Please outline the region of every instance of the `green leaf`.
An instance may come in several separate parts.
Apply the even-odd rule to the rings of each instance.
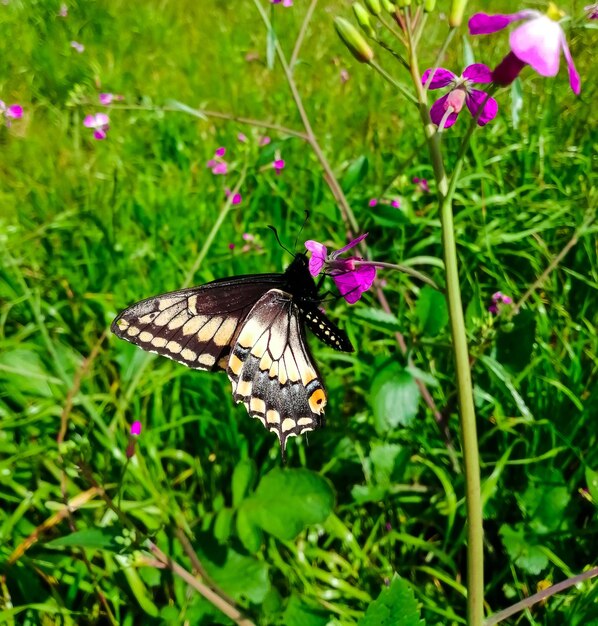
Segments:
[[[86,530],[76,531],[65,536],[50,541],[44,544],[47,548],[55,549],[58,548],[71,547],[88,548],[105,550],[113,552],[123,552],[123,542],[122,531],[111,528],[92,528]]]
[[[422,620],[412,588],[407,581],[395,575],[389,587],[382,590],[377,599],[370,604],[365,614],[358,622],[358,626],[424,626],[425,622]]]
[[[222,543],[227,541],[231,533],[234,511],[232,508],[224,507],[216,513],[214,524],[214,534],[217,540]]]
[[[523,370],[530,362],[535,342],[536,322],[534,314],[530,311],[525,310],[514,316],[508,326],[501,326],[497,334],[496,347],[497,345],[497,360],[504,365],[509,367],[514,371],[518,372]]]
[[[354,316],[367,322],[367,325],[381,330],[387,332],[396,332],[401,331],[402,327],[397,317],[391,313],[388,313],[380,309],[368,308],[359,308],[354,312]]]
[[[268,565],[263,561],[251,556],[243,554],[228,545],[218,544],[212,536],[206,533],[202,533],[197,536],[199,545],[196,546],[196,550],[206,570],[217,586],[234,599],[239,600],[245,598],[256,604],[261,603],[270,589],[270,583],[268,575]]]
[[[296,596],[292,595],[284,612],[282,623],[286,626],[326,626],[329,622],[329,615],[318,608],[313,608],[305,604]]]
[[[557,470],[551,470],[538,475],[530,477],[530,484],[521,497],[521,504],[529,520],[529,526],[539,533],[546,533],[556,530],[562,523],[565,511],[570,500],[570,492],[564,480],[561,472]]]
[[[351,490],[351,494],[354,500],[358,504],[363,504],[369,502],[379,502],[385,499],[388,492],[387,486],[375,485],[354,485]]]
[[[8,352],[0,352],[0,381],[6,383],[6,389],[11,389],[13,394],[20,396],[21,393],[45,397],[52,397],[50,383],[61,384],[60,380],[51,376],[47,371],[38,354],[31,350],[19,348]]]
[[[594,502],[594,504],[598,505],[598,471],[593,471],[590,467],[586,467],[585,474],[587,485],[588,490]]]
[[[367,157],[363,155],[361,155],[351,162],[351,163],[346,170],[341,180],[341,186],[345,194],[349,192],[355,185],[363,180],[367,173],[369,165]]]
[[[401,456],[404,456],[403,448],[397,444],[380,444],[378,445],[373,445],[369,457],[373,466],[375,482],[381,485],[388,485],[392,482],[394,473]],[[407,450],[407,455],[411,454]]]
[[[412,374],[396,362],[392,362],[377,373],[373,380],[371,391],[375,426],[378,433],[384,434],[395,429],[399,426],[410,426],[417,413],[420,397],[420,391]]]
[[[448,310],[445,297],[442,293],[427,285],[420,290],[420,292],[416,307],[416,314],[419,322],[419,326],[425,335],[432,336],[436,335],[445,328],[448,322]]]
[[[502,539],[503,545],[512,561],[519,567],[530,574],[537,575],[548,565],[548,559],[541,547],[537,545],[537,539],[535,535],[527,537],[522,524],[518,524],[514,527],[504,524],[499,531]]]
[[[243,459],[237,463],[234,470],[232,480],[232,485],[233,507],[237,507],[246,496],[248,492],[253,485],[257,475],[256,463],[252,459]]]
[[[392,228],[409,222],[408,216],[402,207],[396,208],[385,204],[379,203],[376,207],[369,210],[369,214],[375,223],[381,226]]]
[[[327,480],[314,472],[303,469],[282,469],[276,468],[262,478],[254,495],[243,502],[241,506],[250,521],[277,538],[283,540],[292,540],[306,527],[311,524],[323,523],[334,508],[334,492]]]
[[[252,519],[250,506],[242,506],[237,510],[236,523],[237,533],[243,545],[247,551],[254,554],[258,552],[263,542],[263,533],[260,527]]]

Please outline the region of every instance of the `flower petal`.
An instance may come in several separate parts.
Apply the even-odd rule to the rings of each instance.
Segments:
[[[309,271],[312,276],[317,276],[321,271],[327,257],[327,249],[325,245],[313,240],[309,240],[305,242],[305,247],[312,253],[309,262]]]
[[[561,44],[564,56],[567,63],[569,79],[570,85],[573,92],[577,95],[579,95],[581,87],[580,78],[578,73],[575,67],[571,54],[567,44],[566,39],[563,32],[561,40]]]
[[[478,13],[473,15],[468,22],[469,31],[471,35],[488,34],[496,32],[503,29],[514,21],[530,18],[540,15],[538,11],[524,10],[513,14],[496,14],[492,15],[484,13]]]
[[[95,121],[96,125],[101,126],[103,126],[109,124],[109,117],[107,114],[103,113],[97,113],[95,116]]]
[[[428,88],[428,89],[432,90],[444,87],[448,85],[458,77],[451,71],[444,68],[430,68],[425,71],[421,79],[422,85],[426,85],[432,72],[434,74]]]
[[[368,233],[365,233],[356,238],[340,249],[336,251],[331,254],[332,257],[336,257],[359,244],[361,241],[367,237]]]
[[[484,64],[480,63],[476,63],[470,65],[463,70],[462,76],[475,83],[492,83],[492,73],[489,67]]]
[[[339,291],[348,303],[352,304],[358,301],[361,297],[362,293],[370,288],[376,276],[376,267],[368,265],[363,265],[350,272],[334,275],[332,277]]]
[[[23,110],[21,106],[19,105],[10,105],[6,110],[6,116],[12,118],[17,119],[21,118],[23,114]]]
[[[96,126],[95,119],[95,115],[87,115],[84,119],[83,123],[85,127],[90,128],[92,128]]]
[[[521,25],[510,34],[510,45],[512,50],[518,58],[528,64],[542,76],[554,76],[558,73],[560,52],[564,35],[560,25],[544,14]]]
[[[430,110],[431,121],[439,127],[446,113],[448,94],[446,94],[434,102]],[[451,127],[456,121],[459,114],[455,112],[452,112],[445,121],[444,128]]]
[[[483,106],[482,111],[476,122],[479,126],[483,126],[496,117],[498,109],[498,105],[495,99],[487,96],[485,92],[475,89],[470,89],[466,101],[467,107],[474,118],[477,115],[480,108]]]

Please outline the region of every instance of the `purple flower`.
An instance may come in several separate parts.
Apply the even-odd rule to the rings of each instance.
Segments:
[[[368,206],[372,208],[374,207],[378,204],[378,200],[375,198],[369,199]]]
[[[124,100],[124,96],[111,93],[99,93],[99,100],[100,104],[107,106],[111,104],[115,101],[119,101]]]
[[[7,106],[4,101],[0,100],[0,119],[4,117],[7,128],[11,126],[11,120],[16,119],[20,119],[23,114],[23,110],[21,106],[17,104],[9,105]]]
[[[230,200],[230,204],[232,205],[236,205],[241,203],[242,201],[242,197],[240,193],[237,193],[233,194],[229,188],[225,188],[225,195],[227,198],[231,198]],[[232,198],[231,197],[232,194]]]
[[[415,177],[411,181],[418,186],[419,190],[423,193],[430,193],[429,185],[427,179],[423,178]]]
[[[227,174],[228,170],[228,163],[222,158],[226,152],[226,148],[220,147],[215,151],[214,158],[209,160],[206,164],[207,167],[211,169],[214,175],[223,175]]]
[[[142,429],[142,425],[140,421],[134,421],[130,428],[128,444],[126,450],[125,454],[127,459],[131,459],[135,454],[136,437],[140,435]]]
[[[595,4],[587,5],[584,9],[584,10],[588,19],[598,19],[598,3],[593,3]]]
[[[499,291],[492,295],[491,300],[491,305],[487,308],[490,313],[495,315],[499,313],[502,305],[509,305],[513,303],[513,301],[511,297],[504,294]]]
[[[492,75],[490,70],[485,64],[472,64],[465,68],[460,78],[449,70],[442,68],[429,69],[424,72],[422,83],[432,90],[448,86],[452,87],[449,92],[434,102],[430,111],[432,122],[442,129],[451,127],[455,123],[460,112],[465,104],[474,118],[478,115],[477,124],[483,126],[496,117],[498,106],[496,101],[484,92],[470,87],[474,83],[492,83]]]
[[[306,241],[305,246],[312,253],[309,262],[309,270],[312,276],[316,276],[324,270],[326,274],[331,276],[341,294],[348,303],[352,304],[359,300],[362,293],[370,288],[376,276],[376,267],[365,263],[356,265],[354,261],[362,261],[361,257],[351,257],[344,259],[337,258],[342,254],[355,246],[367,236],[366,232],[342,248],[329,254],[325,245],[313,240]]]
[[[76,41],[71,41],[69,45],[79,53],[83,53],[85,49],[84,45]]]
[[[401,205],[400,200],[396,199],[392,199],[390,203],[393,208],[400,208]]]
[[[97,140],[102,140],[106,138],[109,127],[109,117],[104,113],[98,113],[86,116],[83,123],[85,127],[94,129],[93,137]]]
[[[134,436],[139,436],[141,433],[142,429],[142,425],[140,421],[134,421],[130,428],[130,434]]]
[[[274,4],[282,4],[284,8],[285,7],[289,7],[293,5],[293,0],[271,0],[271,3]]]
[[[534,10],[525,10],[512,14],[501,14],[491,15],[484,13],[479,13],[472,16],[469,21],[469,30],[472,35],[493,33],[503,29],[515,21],[525,20],[523,24],[519,26],[510,33],[509,41],[512,54],[521,62],[529,65],[542,76],[554,76],[558,73],[561,50],[568,65],[569,81],[571,88],[576,95],[580,93],[580,79],[569,50],[563,30],[558,21],[562,15],[553,4],[546,15]],[[502,82],[513,73],[511,64],[510,71],[506,73],[504,65],[495,79],[496,84],[510,84]]]
[[[285,166],[285,161],[282,159],[277,159],[273,161],[272,166],[274,168],[276,175],[280,175]]]

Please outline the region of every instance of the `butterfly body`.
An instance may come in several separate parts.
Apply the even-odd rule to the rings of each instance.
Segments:
[[[284,453],[287,438],[322,427],[326,394],[308,347],[305,336],[305,325],[324,342],[337,350],[352,351],[352,346],[346,334],[330,321],[318,307],[321,300],[304,254],[298,254],[283,274],[248,275],[216,280],[203,286],[176,291],[143,300],[124,310],[113,322],[111,328],[116,335],[144,349],[168,357],[192,368],[212,371],[225,369],[233,387],[233,397],[238,402],[243,402],[249,414],[278,436]]]

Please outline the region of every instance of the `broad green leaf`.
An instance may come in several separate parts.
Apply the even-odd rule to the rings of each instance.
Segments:
[[[36,352],[21,348],[6,352],[0,352],[0,381],[6,384],[6,389],[10,388],[13,394],[19,395],[23,393],[44,397],[52,397],[52,392],[50,384],[61,384],[60,380],[50,375]]]
[[[224,507],[216,513],[214,524],[214,534],[217,540],[222,543],[227,541],[230,536],[233,521],[234,511],[231,507]]]
[[[252,506],[242,506],[237,510],[236,523],[237,533],[243,545],[249,553],[257,553],[261,546],[263,541],[263,533],[261,529],[251,517]]]
[[[419,326],[425,335],[432,336],[436,335],[445,328],[448,322],[448,310],[445,297],[442,293],[427,285],[420,290],[420,292],[416,307],[416,314],[419,322]]]
[[[535,340],[536,322],[534,314],[530,311],[521,311],[521,312],[513,317],[508,327],[508,331],[505,325],[498,330],[496,343],[497,347],[497,360],[502,364],[509,367],[514,371],[518,372],[523,370],[530,362]]]
[[[358,623],[359,626],[424,626],[424,622],[421,617],[413,591],[409,583],[405,580],[395,575],[389,587],[382,590],[377,599],[370,604],[365,614]]]
[[[387,485],[393,480],[393,476],[401,455],[403,448],[397,444],[381,444],[377,445],[373,445],[369,457],[373,466],[374,480],[380,485]],[[411,454],[407,451],[408,456]]]
[[[598,471],[593,471],[590,467],[586,467],[585,474],[587,485],[588,490],[595,504],[598,505]]]
[[[372,220],[378,225],[392,228],[410,222],[404,209],[404,207],[396,208],[389,205],[379,203],[376,207],[369,210],[369,214]]]
[[[358,183],[364,179],[367,173],[369,164],[367,157],[362,155],[352,161],[351,163],[347,168],[341,180],[341,186],[344,192],[347,193]]]
[[[209,575],[222,590],[236,600],[246,598],[255,603],[261,603],[270,589],[270,583],[268,575],[268,565],[263,561],[251,556],[242,554],[229,545],[218,544],[212,536],[206,533],[197,534],[198,545],[196,549],[201,561]]]
[[[371,390],[375,427],[378,433],[384,434],[395,429],[400,426],[409,426],[417,414],[420,396],[420,392],[415,380],[411,373],[399,364],[393,362],[380,370],[378,374],[374,377]]]
[[[106,550],[113,552],[122,552],[123,548],[122,530],[107,528],[92,528],[84,530],[76,531],[67,535],[55,539],[44,544],[48,548],[79,547]]]
[[[548,565],[548,559],[541,548],[537,543],[536,535],[526,536],[522,524],[518,524],[514,527],[504,524],[499,531],[504,546],[511,560],[519,567],[530,574],[537,575]]]
[[[354,485],[351,490],[351,494],[354,500],[357,504],[361,504],[369,502],[379,502],[385,499],[388,492],[387,486],[375,485]]]
[[[547,533],[558,529],[562,522],[565,511],[570,500],[570,492],[564,480],[561,471],[551,470],[540,474],[530,477],[530,485],[520,497],[521,505],[528,518],[530,527],[539,533]]]
[[[401,331],[402,327],[397,317],[391,313],[388,313],[380,309],[368,308],[360,308],[355,311],[354,316],[365,321],[367,325],[388,332],[394,332]]]
[[[292,595],[284,612],[283,617],[283,622],[285,626],[326,626],[329,622],[329,616],[319,608],[313,608],[305,604],[296,596]]]
[[[233,507],[237,507],[246,496],[248,492],[253,485],[257,475],[257,471],[255,463],[252,459],[243,459],[237,463],[234,470],[232,480],[232,485]]]
[[[276,468],[262,478],[253,496],[243,502],[241,506],[252,521],[267,532],[282,540],[293,540],[307,525],[324,522],[333,509],[334,503],[334,493],[328,481],[314,472],[304,469],[280,469]]]

